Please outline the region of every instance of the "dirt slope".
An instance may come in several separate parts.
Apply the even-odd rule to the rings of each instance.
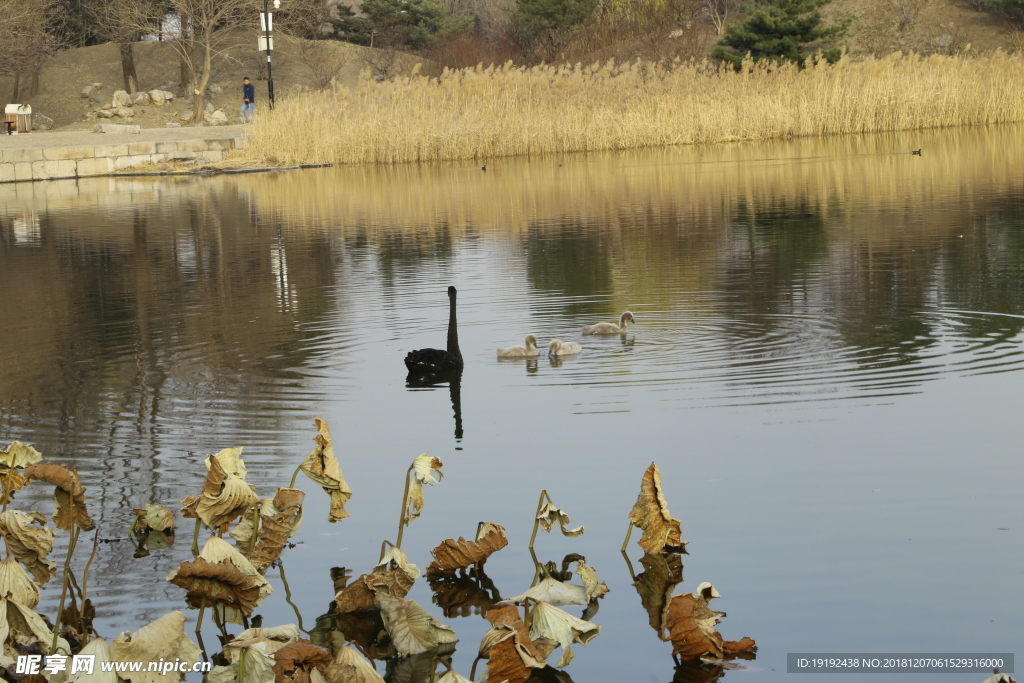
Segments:
[[[822,10],[828,22],[850,18],[853,24],[845,41],[853,53],[885,54],[896,50],[956,54],[967,50],[986,51],[998,48],[1013,50],[1022,42],[1022,32],[1000,21],[989,12],[978,11],[968,0],[834,0]],[[123,88],[118,52],[111,44],[68,50],[51,59],[42,72],[39,93],[26,99],[36,111],[54,119],[55,128],[87,129],[98,119],[88,114],[108,104],[114,91]],[[351,85],[367,68],[382,67],[392,73],[410,69],[416,58],[333,41],[302,41],[279,36],[276,40],[273,69],[277,99],[328,84],[332,77],[343,85]],[[257,102],[266,101],[265,58],[255,50],[255,35],[238,35],[228,52],[216,60],[208,98],[233,123],[237,121],[241,104],[241,79],[247,75],[256,81]],[[159,87],[179,93],[172,107],[136,107],[132,122],[148,127],[165,126],[167,122],[183,123],[182,116],[192,109],[177,86],[179,75],[178,58],[169,44],[150,41],[136,44],[135,50],[140,86],[146,90]],[[0,78],[0,101],[11,102],[13,78]],[[80,97],[83,87],[100,82],[99,103]]]

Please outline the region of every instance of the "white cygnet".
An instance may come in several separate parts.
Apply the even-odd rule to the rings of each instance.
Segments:
[[[590,326],[582,328],[583,334],[591,335],[596,334],[600,335],[605,334],[625,334],[627,331],[627,324],[634,321],[633,314],[627,310],[621,316],[619,326],[612,323],[600,323]]]
[[[571,342],[562,342],[561,340],[555,339],[550,342],[549,347],[549,355],[558,356],[577,354],[581,352],[582,348],[579,343]]]
[[[497,349],[497,356],[500,358],[531,358],[539,356],[539,351],[536,345],[537,341],[536,335],[530,334],[525,337],[525,346],[515,346]]]

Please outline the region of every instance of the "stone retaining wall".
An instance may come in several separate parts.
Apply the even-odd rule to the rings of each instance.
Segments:
[[[111,175],[142,163],[193,159],[209,161],[221,161],[226,151],[244,146],[244,137],[217,139],[198,139],[171,141],[144,141],[112,144],[60,147],[31,147],[8,149],[0,149],[0,183]]]

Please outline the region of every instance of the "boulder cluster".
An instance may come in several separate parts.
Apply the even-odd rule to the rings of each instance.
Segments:
[[[133,118],[138,114],[146,114],[149,107],[162,108],[173,104],[177,94],[163,86],[147,91],[141,91],[129,94],[126,90],[116,90],[107,102],[98,94],[104,86],[100,83],[93,83],[84,88],[79,95],[100,106],[86,114],[89,119],[120,119],[130,124]],[[210,102],[206,102],[204,112],[204,122],[209,125],[228,125],[230,122],[223,110],[214,108]],[[191,111],[180,114],[181,121],[191,120]],[[186,104],[191,104],[191,100],[187,98],[182,101]]]

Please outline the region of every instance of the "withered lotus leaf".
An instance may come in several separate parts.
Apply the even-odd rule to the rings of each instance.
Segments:
[[[280,556],[290,537],[295,533],[302,516],[302,505],[304,494],[301,490],[281,488],[275,498],[274,507],[279,511],[272,515],[261,515],[261,521],[257,543],[249,558],[259,573],[263,574]],[[279,508],[278,503],[283,504]]]
[[[86,489],[82,486],[76,473],[69,470],[64,466],[51,463],[33,463],[26,466],[25,473],[28,478],[47,482],[55,486],[56,509],[53,514],[55,526],[71,533],[76,525],[83,531],[94,529],[94,524],[86,509],[85,498]]]
[[[259,598],[260,589],[252,577],[241,573],[235,565],[209,562],[198,556],[193,562],[186,561],[167,577],[168,581],[187,590],[186,601],[189,606],[195,608],[212,606],[218,604],[237,609],[247,616],[251,614]]]
[[[473,682],[457,673],[455,670],[450,670],[445,673],[436,679],[437,683],[473,683]]]
[[[663,493],[660,471],[653,461],[646,471],[642,480],[640,493],[634,506],[629,514],[630,521],[645,532],[638,543],[647,554],[656,554],[664,552],[684,552],[686,543],[681,540],[681,526],[680,521],[671,517]]]
[[[482,658],[488,656],[488,650],[484,646],[489,640],[493,645],[510,637],[514,641],[515,650],[527,668],[543,668],[546,657],[537,650],[520,615],[519,609],[512,605],[489,609],[485,616],[492,626],[489,632],[484,636],[479,653]],[[508,632],[508,636],[500,632]]]
[[[0,646],[6,655],[8,648],[15,644],[25,648],[37,646],[42,654],[51,654],[52,633],[43,618],[29,608],[21,604],[9,596],[0,597]],[[70,652],[70,646],[64,638],[58,638],[57,652]]]
[[[412,466],[412,478],[410,482],[406,511],[406,524],[419,516],[422,510],[424,502],[423,489],[423,484],[432,485],[439,483],[443,476],[442,468],[444,463],[438,458],[429,456],[426,452],[414,459]],[[439,475],[435,479],[432,473]]]
[[[517,650],[513,639],[507,638],[490,648],[487,664],[487,680],[502,681],[509,683],[525,683],[531,676],[535,670],[526,665]]]
[[[711,584],[704,582],[693,593],[674,596],[669,603],[665,623],[668,633],[667,639],[673,643],[673,654],[679,655],[683,659],[693,659],[707,656],[722,658],[726,656],[723,637],[717,632],[717,623],[725,614],[712,610],[709,605],[709,600],[720,596]],[[756,645],[752,639],[745,638],[729,647],[740,648],[734,652],[756,652]]]
[[[300,639],[276,651],[273,655],[275,662],[273,669],[275,674],[275,683],[287,683],[292,681],[309,680],[308,675],[313,668],[322,672],[331,664],[333,660],[329,652],[313,645],[308,639]]]
[[[8,468],[23,468],[29,464],[42,461],[42,454],[30,445],[23,444],[16,440],[11,443],[7,449],[0,449],[0,465],[4,465]]]
[[[342,646],[338,651],[334,659],[323,673],[327,683],[384,683],[384,680],[367,660],[353,648],[349,646]]]
[[[40,591],[31,578],[15,557],[11,556],[0,561],[0,595],[9,595],[12,599],[30,609],[34,609],[40,599]]]
[[[209,470],[201,493],[197,496],[191,496],[183,501],[182,515],[186,517],[199,517],[210,529],[218,529],[260,502],[253,488],[242,479],[226,471],[217,456],[209,456],[206,460]]]
[[[493,626],[483,637],[479,650],[479,656],[488,658],[488,680],[507,680],[511,683],[522,683],[530,678],[535,671],[544,667],[546,656],[539,652],[530,637],[517,607],[510,605],[489,610],[485,616]]]
[[[0,468],[0,504],[10,504],[16,491],[21,490],[29,482],[29,478],[12,468]]]
[[[199,557],[209,562],[233,565],[243,574],[252,578],[255,585],[259,587],[259,598],[256,603],[256,607],[260,605],[267,595],[273,592],[271,585],[266,580],[256,569],[249,560],[242,555],[239,551],[221,538],[212,536],[205,542]],[[239,618],[231,623],[241,623],[241,619]]]
[[[253,511],[249,510],[240,517],[238,522],[230,531],[228,535],[235,540],[240,552],[248,557],[250,545],[253,541],[253,535],[258,535],[258,529],[261,525],[261,521],[257,520],[254,525]],[[259,508],[259,516],[267,515],[272,516],[279,511],[274,507],[272,498],[266,498],[261,500]]]
[[[493,553],[505,547],[508,543],[504,528],[494,523],[486,523],[479,529],[476,541],[469,541],[460,536],[458,540],[446,539],[430,552],[434,559],[427,569],[427,578],[453,573],[459,569],[482,563]]]
[[[732,656],[738,656],[742,658],[746,655],[754,655],[758,649],[755,641],[749,637],[744,637],[737,641],[723,641],[723,647],[726,657]]]
[[[422,653],[441,644],[454,643],[458,640],[453,629],[433,618],[426,610],[413,600],[392,597],[386,593],[378,593],[375,598],[385,625],[395,647],[401,656],[405,657]]]
[[[642,605],[648,613],[650,626],[658,632],[658,637],[664,640],[665,617],[674,587],[683,581],[683,566],[680,556],[676,554],[661,554],[653,555],[647,554],[640,561],[646,570],[638,575],[633,585],[640,597]]]
[[[78,654],[86,656],[94,656],[94,673],[90,674],[83,672],[79,672],[69,676],[68,683],[118,683],[118,678],[116,672],[104,670],[104,664],[110,662],[110,646],[102,637],[94,637],[82,647]]]
[[[45,585],[55,573],[57,565],[47,557],[52,550],[55,534],[53,530],[47,527],[45,517],[37,512],[26,513],[15,509],[10,509],[0,514],[0,536],[4,537],[8,549],[15,558],[26,566],[33,576],[33,580],[40,585]],[[39,524],[39,528],[32,525]]]
[[[584,584],[587,594],[591,598],[600,598],[610,591],[605,582],[599,582],[596,569],[579,560],[577,568],[577,573]]]
[[[174,515],[172,511],[165,506],[161,505],[146,504],[145,509],[137,509],[133,510],[139,520],[135,528],[141,531],[149,530],[162,531],[174,530]]]
[[[315,438],[315,447],[300,466],[303,472],[326,491],[332,500],[328,520],[333,523],[349,516],[343,505],[351,498],[352,492],[345,480],[334,451],[329,428],[326,422],[318,418],[315,422],[318,432]]]
[[[361,575],[347,586],[335,595],[335,611],[340,614],[364,612],[378,609],[375,600],[376,591],[382,591],[394,597],[400,598],[407,595],[416,578],[400,568],[390,570],[378,569],[371,573]]]
[[[537,514],[537,518],[542,529],[546,532],[550,532],[554,525],[558,524],[563,535],[570,537],[574,537],[584,533],[584,525],[574,529],[567,528],[570,522],[568,514],[562,509],[555,506],[549,501],[543,504]]]
[[[110,661],[115,662],[140,662],[172,661],[176,659],[189,662],[199,662],[202,658],[202,652],[198,646],[189,639],[184,630],[185,616],[181,611],[174,611],[157,619],[133,633],[123,632],[110,644]],[[143,666],[143,671],[118,673],[120,677],[134,683],[166,683],[167,677],[160,672],[147,672]]]
[[[560,669],[569,664],[574,656],[570,647],[572,643],[586,644],[600,633],[600,625],[579,619],[552,605],[540,602],[532,608],[529,635],[535,641],[539,638],[547,638],[553,641],[563,649],[563,656],[554,667]]]
[[[584,587],[559,581],[549,576],[547,576],[521,595],[506,599],[506,603],[522,603],[528,599],[555,605],[587,605],[590,601],[590,597]]]

